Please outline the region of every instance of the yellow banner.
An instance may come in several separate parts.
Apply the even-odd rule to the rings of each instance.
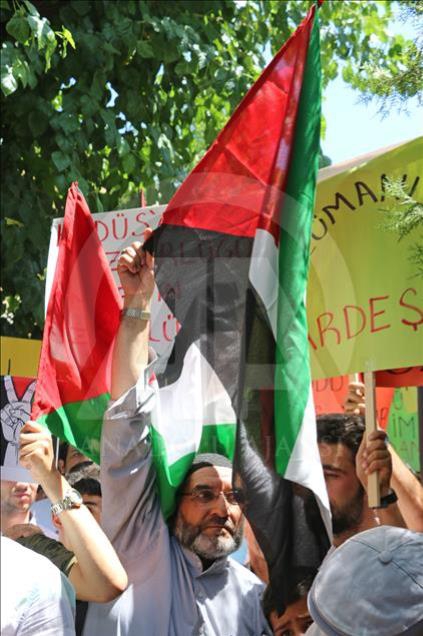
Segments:
[[[41,341],[18,338],[4,337],[0,337],[1,357],[1,375],[9,375],[21,377],[33,378],[37,377],[38,366],[41,346]]]
[[[312,373],[314,379],[337,376],[360,371],[415,366],[423,362],[423,278],[415,275],[415,267],[410,261],[410,247],[422,238],[422,230],[416,231],[398,242],[398,234],[386,230],[383,226],[389,216],[382,210],[392,208],[397,202],[384,193],[384,176],[404,179],[406,191],[419,201],[423,199],[422,175],[423,171],[423,136],[410,142],[339,172],[332,166],[320,172],[312,233],[311,262],[307,300]]]

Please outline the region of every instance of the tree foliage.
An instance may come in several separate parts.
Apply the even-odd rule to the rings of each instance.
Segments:
[[[310,0],[251,0],[237,3],[232,0],[119,0],[42,0],[38,1],[0,0],[2,39],[2,148],[3,330],[7,335],[40,337],[43,320],[43,288],[51,219],[62,215],[67,188],[76,179],[94,212],[138,205],[140,188],[146,192],[148,203],[165,202],[216,135],[269,58],[278,49],[306,14]],[[391,12],[391,2],[339,2],[327,0],[321,8],[323,82],[325,87],[343,65],[350,82],[355,83],[364,65],[378,62],[382,69],[399,62],[407,44],[403,39],[386,35]]]
[[[423,278],[423,203],[416,200],[406,192],[403,179],[386,178],[384,184],[385,193],[390,197],[396,200],[396,204],[392,208],[383,210],[386,216],[383,226],[385,230],[396,233],[399,241],[412,234],[415,241],[409,248],[409,259],[415,269],[415,276]]]
[[[401,43],[400,58],[396,53],[395,48],[390,50],[391,55],[388,64],[380,64],[380,61],[367,61],[363,66],[360,73],[354,78],[350,68],[344,71],[344,77],[347,81],[351,79],[353,85],[362,91],[363,102],[367,103],[373,100],[377,101],[380,115],[385,116],[393,109],[407,111],[407,101],[411,98],[416,97],[419,105],[423,105],[423,0],[403,0],[400,4],[399,19],[404,23],[412,24],[415,31],[415,38],[407,44],[403,38]]]

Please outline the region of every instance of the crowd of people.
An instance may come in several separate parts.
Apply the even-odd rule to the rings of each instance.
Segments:
[[[153,258],[137,243],[123,250],[117,267],[124,294],[124,308],[134,310],[130,316],[123,312],[113,354],[111,400],[103,422],[100,468],[69,445],[62,443],[57,467],[50,434],[37,422],[27,422],[20,434],[20,463],[31,472],[34,484],[1,481],[2,573],[2,634],[81,634],[85,636],[212,636],[313,635],[387,636],[423,634],[423,487],[391,447],[383,430],[366,436],[363,415],[364,393],[362,384],[351,384],[344,413],[317,417],[317,439],[332,513],[333,541],[316,577],[293,582],[285,610],[281,614],[264,602],[268,580],[267,564],[242,511],[242,496],[233,487],[231,462],[221,455],[197,455],[179,491],[175,513],[168,522],[163,517],[157,492],[149,431],[150,416],[155,404],[155,386],[149,382],[156,358],[148,346],[150,304],[154,288]],[[379,476],[381,508],[369,508],[367,500],[367,477],[377,470]],[[241,550],[246,543],[247,559]]]

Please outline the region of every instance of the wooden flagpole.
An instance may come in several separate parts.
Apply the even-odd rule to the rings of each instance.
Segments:
[[[375,388],[375,374],[371,371],[366,371],[364,374],[365,396],[365,410],[366,436],[377,429],[376,409]],[[380,507],[380,490],[379,475],[377,471],[369,475],[368,474],[367,490],[369,507],[374,508]]]

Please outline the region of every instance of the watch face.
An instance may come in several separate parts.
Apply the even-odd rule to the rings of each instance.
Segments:
[[[74,489],[72,489],[66,493],[64,500],[65,500],[69,503],[69,507],[75,506],[78,507],[82,505],[83,501],[82,497],[78,491]]]

